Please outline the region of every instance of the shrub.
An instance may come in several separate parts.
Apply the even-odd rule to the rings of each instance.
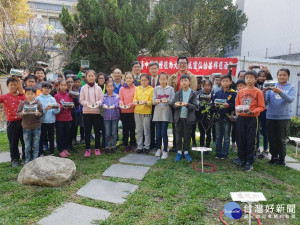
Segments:
[[[289,132],[289,136],[296,137],[300,137],[300,117],[294,116],[293,118],[292,116]]]

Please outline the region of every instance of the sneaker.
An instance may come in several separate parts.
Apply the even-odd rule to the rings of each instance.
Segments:
[[[233,160],[233,164],[240,166],[241,164],[241,162],[239,158],[234,158]]]
[[[64,158],[68,157],[64,151],[61,151],[59,154],[60,157]]]
[[[13,167],[17,167],[20,166],[19,160],[13,160],[11,163],[12,168]]]
[[[241,161],[240,166],[242,168],[244,168],[247,162],[245,161]]]
[[[150,154],[148,153],[152,150],[150,149],[143,149],[143,153],[146,154]]]
[[[143,149],[138,149],[137,148],[136,153],[139,154],[143,153]]]
[[[246,163],[247,164],[243,167],[243,171],[251,171],[253,168],[252,164]]]
[[[91,155],[91,150],[89,149],[88,148],[85,152],[84,156],[86,157],[90,157]]]
[[[268,153],[269,152],[264,151],[258,155],[259,160],[260,159],[263,159],[267,157]]]
[[[167,159],[169,154],[167,151],[163,151],[161,158],[162,159]]]
[[[161,149],[157,149],[156,153],[155,154],[156,157],[161,157],[162,151]]]
[[[69,150],[63,150],[64,153],[68,156],[72,155],[67,151]]]
[[[286,166],[285,160],[283,160],[279,159],[279,161],[275,164],[282,166]]]
[[[189,154],[189,153],[185,154],[184,153],[184,157],[188,160],[189,163],[192,162],[192,159],[190,155]]]
[[[274,157],[272,156],[270,161],[268,163],[271,165],[273,165],[277,163],[278,162],[278,158],[276,157]]]
[[[100,149],[95,149],[94,152],[95,155],[97,156],[101,155]]]
[[[129,146],[129,151],[131,152],[135,152],[135,146]]]
[[[130,151],[130,147],[129,146],[125,146],[124,149],[124,153],[126,153]]]
[[[178,152],[175,158],[175,162],[176,162],[180,161],[183,156],[183,154],[179,153]]]
[[[215,159],[220,159],[221,158],[219,154],[216,154],[215,157]]]

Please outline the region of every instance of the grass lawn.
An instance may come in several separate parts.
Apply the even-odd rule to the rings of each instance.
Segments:
[[[175,153],[171,153],[167,160],[160,160],[152,167],[141,182],[131,179],[112,178],[102,177],[102,173],[114,163],[118,163],[118,159],[125,155],[120,148],[116,154],[102,155],[98,157],[93,156],[87,159],[83,157],[84,146],[77,145],[78,153],[74,153],[70,158],[76,163],[77,173],[74,180],[67,185],[59,188],[53,188],[29,186],[24,186],[17,183],[16,179],[21,168],[11,168],[9,163],[0,163],[0,224],[35,224],[65,202],[72,202],[108,210],[112,213],[108,220],[101,223],[102,224],[221,224],[218,218],[219,212],[223,209],[225,204],[231,201],[230,192],[245,191],[263,192],[268,201],[264,205],[274,204],[275,210],[277,204],[296,204],[296,210],[295,219],[273,219],[262,219],[262,224],[292,224],[299,225],[300,221],[299,205],[300,201],[300,172],[292,169],[276,166],[267,165],[267,160],[257,160],[254,165],[254,170],[247,173],[242,171],[230,162],[236,156],[233,152],[229,159],[221,161],[214,159],[213,154],[205,157],[205,161],[217,165],[217,171],[213,173],[199,173],[192,169],[185,159],[178,163],[174,162]],[[75,195],[76,191],[92,179],[101,179],[128,182],[140,186],[137,190],[128,197],[126,202],[121,205],[94,200]],[[6,134],[0,133],[0,151],[8,150]],[[224,219],[230,224],[248,224],[245,219],[234,220]],[[194,161],[200,160],[198,154],[192,153]],[[292,153],[295,146],[289,146],[288,152]],[[253,219],[253,225],[257,223]]]

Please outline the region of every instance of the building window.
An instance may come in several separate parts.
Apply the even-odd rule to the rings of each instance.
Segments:
[[[49,18],[49,24],[51,25],[56,29],[63,29],[63,28],[60,22],[57,18]]]

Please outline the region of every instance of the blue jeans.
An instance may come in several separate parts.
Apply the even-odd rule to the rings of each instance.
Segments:
[[[224,156],[227,157],[229,153],[230,142],[230,138],[231,122],[229,121],[223,120],[219,120],[215,122],[216,138],[216,154],[220,156]],[[224,144],[223,141],[223,137],[224,139]]]
[[[156,131],[156,145],[157,149],[161,149],[162,145],[162,140],[163,138],[164,150],[165,151],[167,151],[168,147],[168,136],[167,134],[168,122],[164,121],[155,121]]]
[[[41,132],[41,128],[38,128],[34,129],[23,129],[23,137],[25,144],[25,163],[27,163],[34,159],[38,158],[39,150],[40,136]]]
[[[105,144],[107,148],[111,147],[115,147],[117,142],[118,134],[118,121],[120,120],[116,119],[118,120],[104,120],[105,134]],[[110,137],[112,137],[111,141],[110,138]]]

